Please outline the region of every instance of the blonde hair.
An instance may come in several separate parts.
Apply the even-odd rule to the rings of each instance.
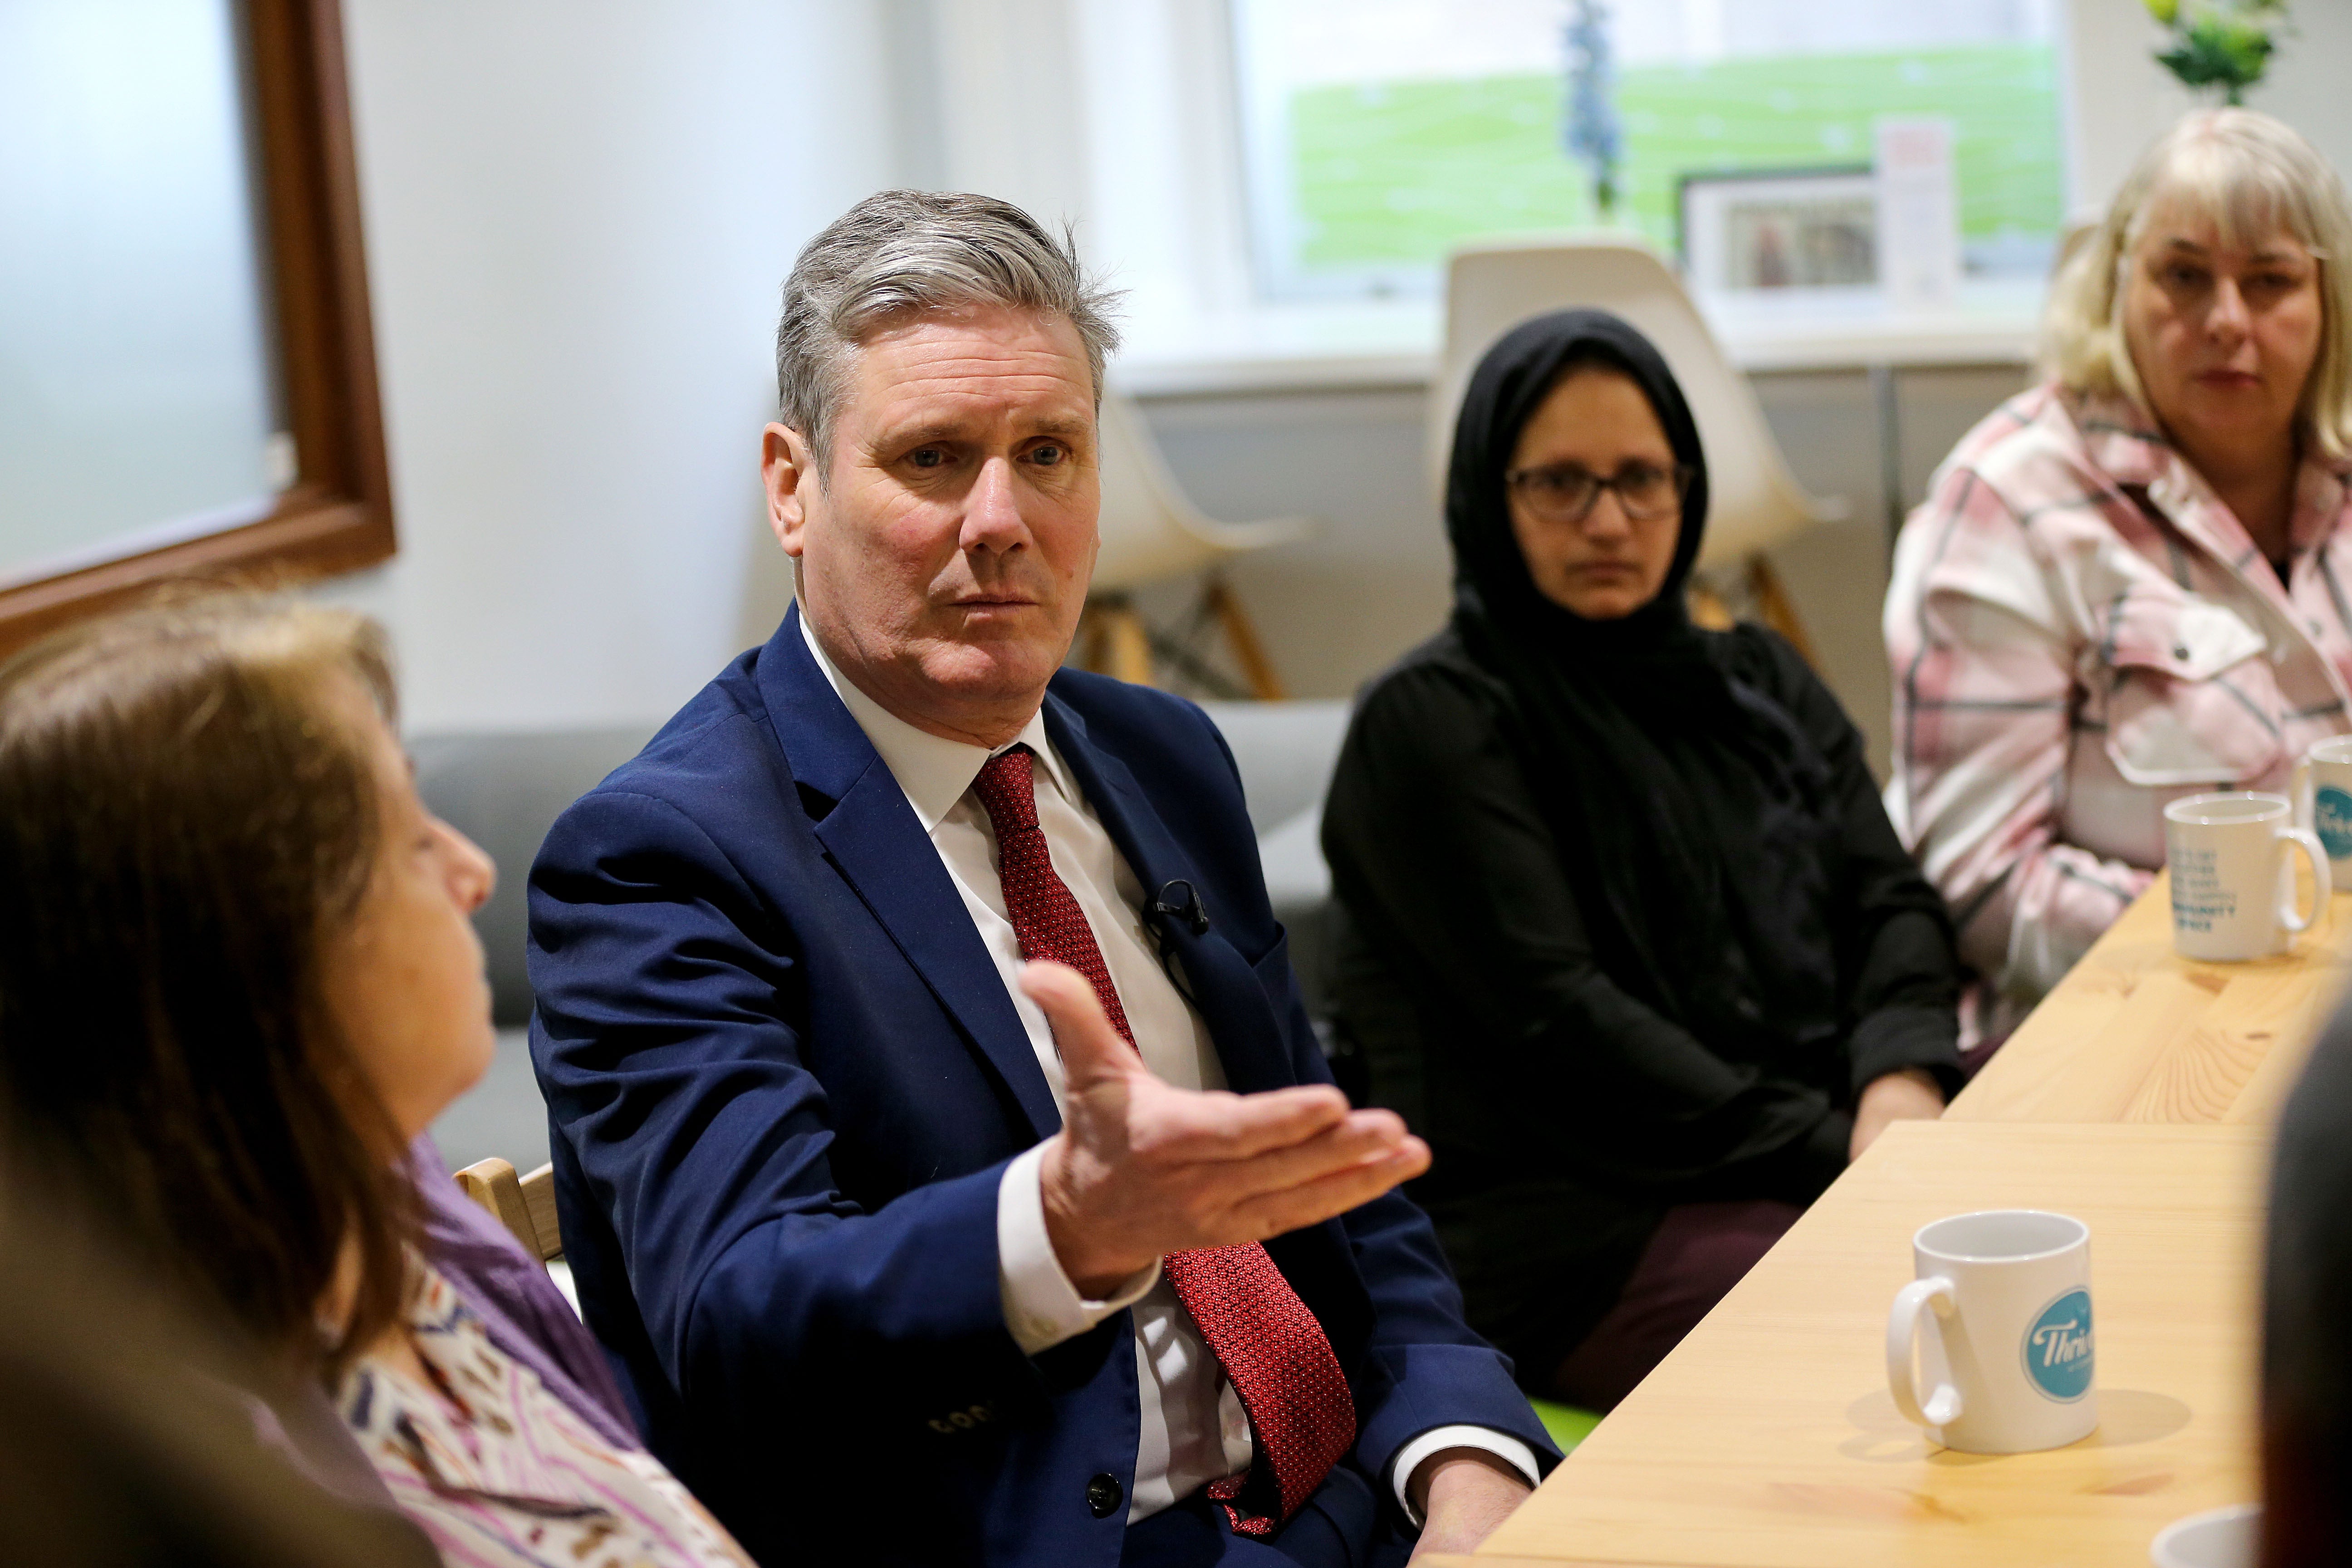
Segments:
[[[2319,352],[2298,408],[2305,440],[2333,460],[2352,453],[2352,344],[2347,344],[2347,320],[2352,320],[2352,206],[2340,176],[2307,139],[2275,118],[2239,107],[2191,111],[2143,153],[2115,198],[2101,224],[2073,248],[2054,279],[2043,325],[2042,369],[2074,392],[2124,394],[2152,415],[2123,334],[2124,280],[2150,213],[2162,198],[2177,198],[2217,225],[2222,244],[2235,247],[2283,230],[2311,252],[2318,263],[2323,314]]]

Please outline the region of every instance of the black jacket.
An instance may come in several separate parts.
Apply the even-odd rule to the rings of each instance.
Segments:
[[[1464,1285],[1472,1323],[1519,1360],[1522,1377],[1541,1378],[1612,1304],[1664,1209],[1679,1202],[1766,1195],[1809,1203],[1844,1166],[1853,1098],[1874,1078],[1908,1067],[1926,1068],[1956,1088],[1956,963],[1945,924],[1922,910],[1924,879],[1889,826],[1855,726],[1795,651],[1771,633],[1746,626],[1706,637],[1708,658],[1791,716],[1831,768],[1838,835],[1825,920],[1833,944],[1842,1014],[1834,1045],[1795,1047],[1760,1015],[1738,1037],[1700,1039],[1604,971],[1588,937],[1587,910],[1598,905],[1566,868],[1538,788],[1504,739],[1512,691],[1473,661],[1451,629],[1409,655],[1366,690],[1339,759],[1322,829],[1343,918],[1336,984],[1339,1025],[1368,1058],[1376,1101],[1396,1108],[1432,1143],[1436,1162],[1413,1192],[1429,1210]]]

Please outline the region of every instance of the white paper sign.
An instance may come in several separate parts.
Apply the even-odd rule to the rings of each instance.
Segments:
[[[1957,302],[1960,271],[1958,219],[1951,121],[1944,119],[1885,119],[1876,123],[1877,236],[1880,280],[1891,308],[1907,311],[1949,309]]]

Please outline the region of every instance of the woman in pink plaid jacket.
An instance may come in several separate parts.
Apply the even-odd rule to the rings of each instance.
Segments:
[[[1896,695],[1889,816],[1955,912],[1962,954],[1982,981],[1963,1017],[1975,1041],[1995,1044],[2146,887],[2164,854],[2162,807],[2179,795],[2213,789],[2280,789],[2310,741],[2352,729],[2352,213],[2341,179],[2301,135],[2265,115],[2236,109],[2191,113],[2149,150],[2054,284],[2044,342],[2050,379],[1998,409],[1960,441],[1900,534],[1884,620]]]

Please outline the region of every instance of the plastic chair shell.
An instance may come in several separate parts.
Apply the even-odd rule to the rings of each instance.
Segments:
[[[1199,571],[1235,554],[1297,540],[1313,531],[1314,520],[1295,517],[1244,524],[1213,521],[1194,506],[1177,483],[1131,400],[1107,392],[1100,409],[1101,545],[1091,584],[1095,593],[1112,593]]]
[[[1751,385],[1732,364],[1666,261],[1646,243],[1619,236],[1551,237],[1463,247],[1448,258],[1444,342],[1432,392],[1428,455],[1433,491],[1440,498],[1460,404],[1471,374],[1486,351],[1512,327],[1537,315],[1574,306],[1606,309],[1637,327],[1655,344],[1680,383],[1698,426],[1711,482],[1708,531],[1699,563],[1703,569],[1734,563],[1843,513],[1843,506],[1811,498],[1798,485],[1766,423]]]

